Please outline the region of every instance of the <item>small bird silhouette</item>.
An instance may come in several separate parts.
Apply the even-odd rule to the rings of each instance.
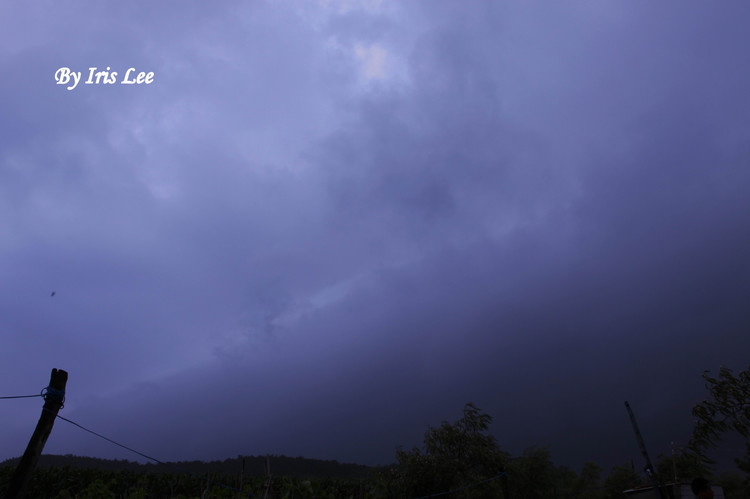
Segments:
[[[55,296],[56,292],[54,291],[53,290],[50,296],[53,297]]]

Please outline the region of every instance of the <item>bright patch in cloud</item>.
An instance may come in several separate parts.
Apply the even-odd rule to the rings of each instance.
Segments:
[[[384,0],[319,0],[317,4],[326,9],[342,14],[355,10],[363,10],[368,12],[372,12],[380,10],[384,4]]]
[[[376,80],[384,80],[388,78],[389,74],[388,68],[389,56],[385,49],[376,44],[371,45],[367,47],[357,43],[354,50],[360,65],[361,76],[367,81]]]

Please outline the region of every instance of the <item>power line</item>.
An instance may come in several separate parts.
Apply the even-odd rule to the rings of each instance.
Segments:
[[[102,435],[58,414],[57,418],[61,419],[83,430],[131,452],[162,465],[168,466],[181,473],[184,473],[199,479],[203,481],[203,478],[189,471],[181,469],[173,464],[165,462],[145,454],[134,449],[119,443],[107,437]],[[250,496],[254,496],[255,494],[248,492],[217,482],[214,485]]]
[[[31,398],[40,397],[43,395],[41,394],[37,394],[35,395],[31,395],[11,396],[1,396],[0,399],[12,399]]]
[[[155,458],[142,453],[136,450],[119,443],[81,425],[71,420],[61,416],[57,415],[58,418],[63,420],[92,434],[109,442],[139,455],[147,459],[155,462],[159,464],[168,465],[168,464],[159,460]]]

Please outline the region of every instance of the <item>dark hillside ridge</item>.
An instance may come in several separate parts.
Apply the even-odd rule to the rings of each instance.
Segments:
[[[244,474],[247,478],[265,476],[265,468],[266,456],[241,456],[220,461],[190,461],[161,464],[148,463],[144,464],[126,460],[115,460],[69,455],[41,455],[37,468],[65,467],[116,471],[125,470],[149,473],[171,473],[185,471],[198,475],[209,473],[228,475],[238,475],[242,470],[242,460],[245,460]],[[334,460],[325,460],[269,455],[271,475],[304,478],[366,478],[377,468],[353,463],[340,463]],[[0,463],[0,468],[16,466],[21,458],[13,458]]]

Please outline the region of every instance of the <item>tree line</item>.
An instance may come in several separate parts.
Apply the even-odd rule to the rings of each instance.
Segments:
[[[63,465],[36,469],[30,485],[29,498],[237,498],[241,497],[358,499],[413,498],[435,496],[455,498],[552,499],[622,499],[624,490],[649,484],[648,477],[636,470],[632,463],[613,467],[604,477],[604,470],[594,462],[586,463],[580,472],[553,463],[547,447],[532,447],[515,457],[501,450],[494,436],[488,432],[493,418],[471,403],[464,405],[462,418],[426,429],[422,446],[397,450],[395,465],[372,468],[299,458],[273,457],[275,474],[257,475],[258,461],[266,458],[255,457],[247,474],[237,474],[238,460],[227,460],[207,472],[201,463],[179,463],[188,473],[173,472],[151,465],[138,469],[124,465],[119,469]],[[750,367],[737,375],[723,366],[716,377],[703,372],[708,397],[692,409],[696,423],[687,449],[679,454],[657,457],[655,469],[659,477],[673,477],[686,483],[698,476],[705,477],[722,486],[727,499],[750,498],[750,442],[743,457],[735,459],[738,471],[713,476],[710,452],[727,433],[734,432],[748,440],[750,433]],[[0,469],[0,498],[7,486],[14,469],[7,461]]]

